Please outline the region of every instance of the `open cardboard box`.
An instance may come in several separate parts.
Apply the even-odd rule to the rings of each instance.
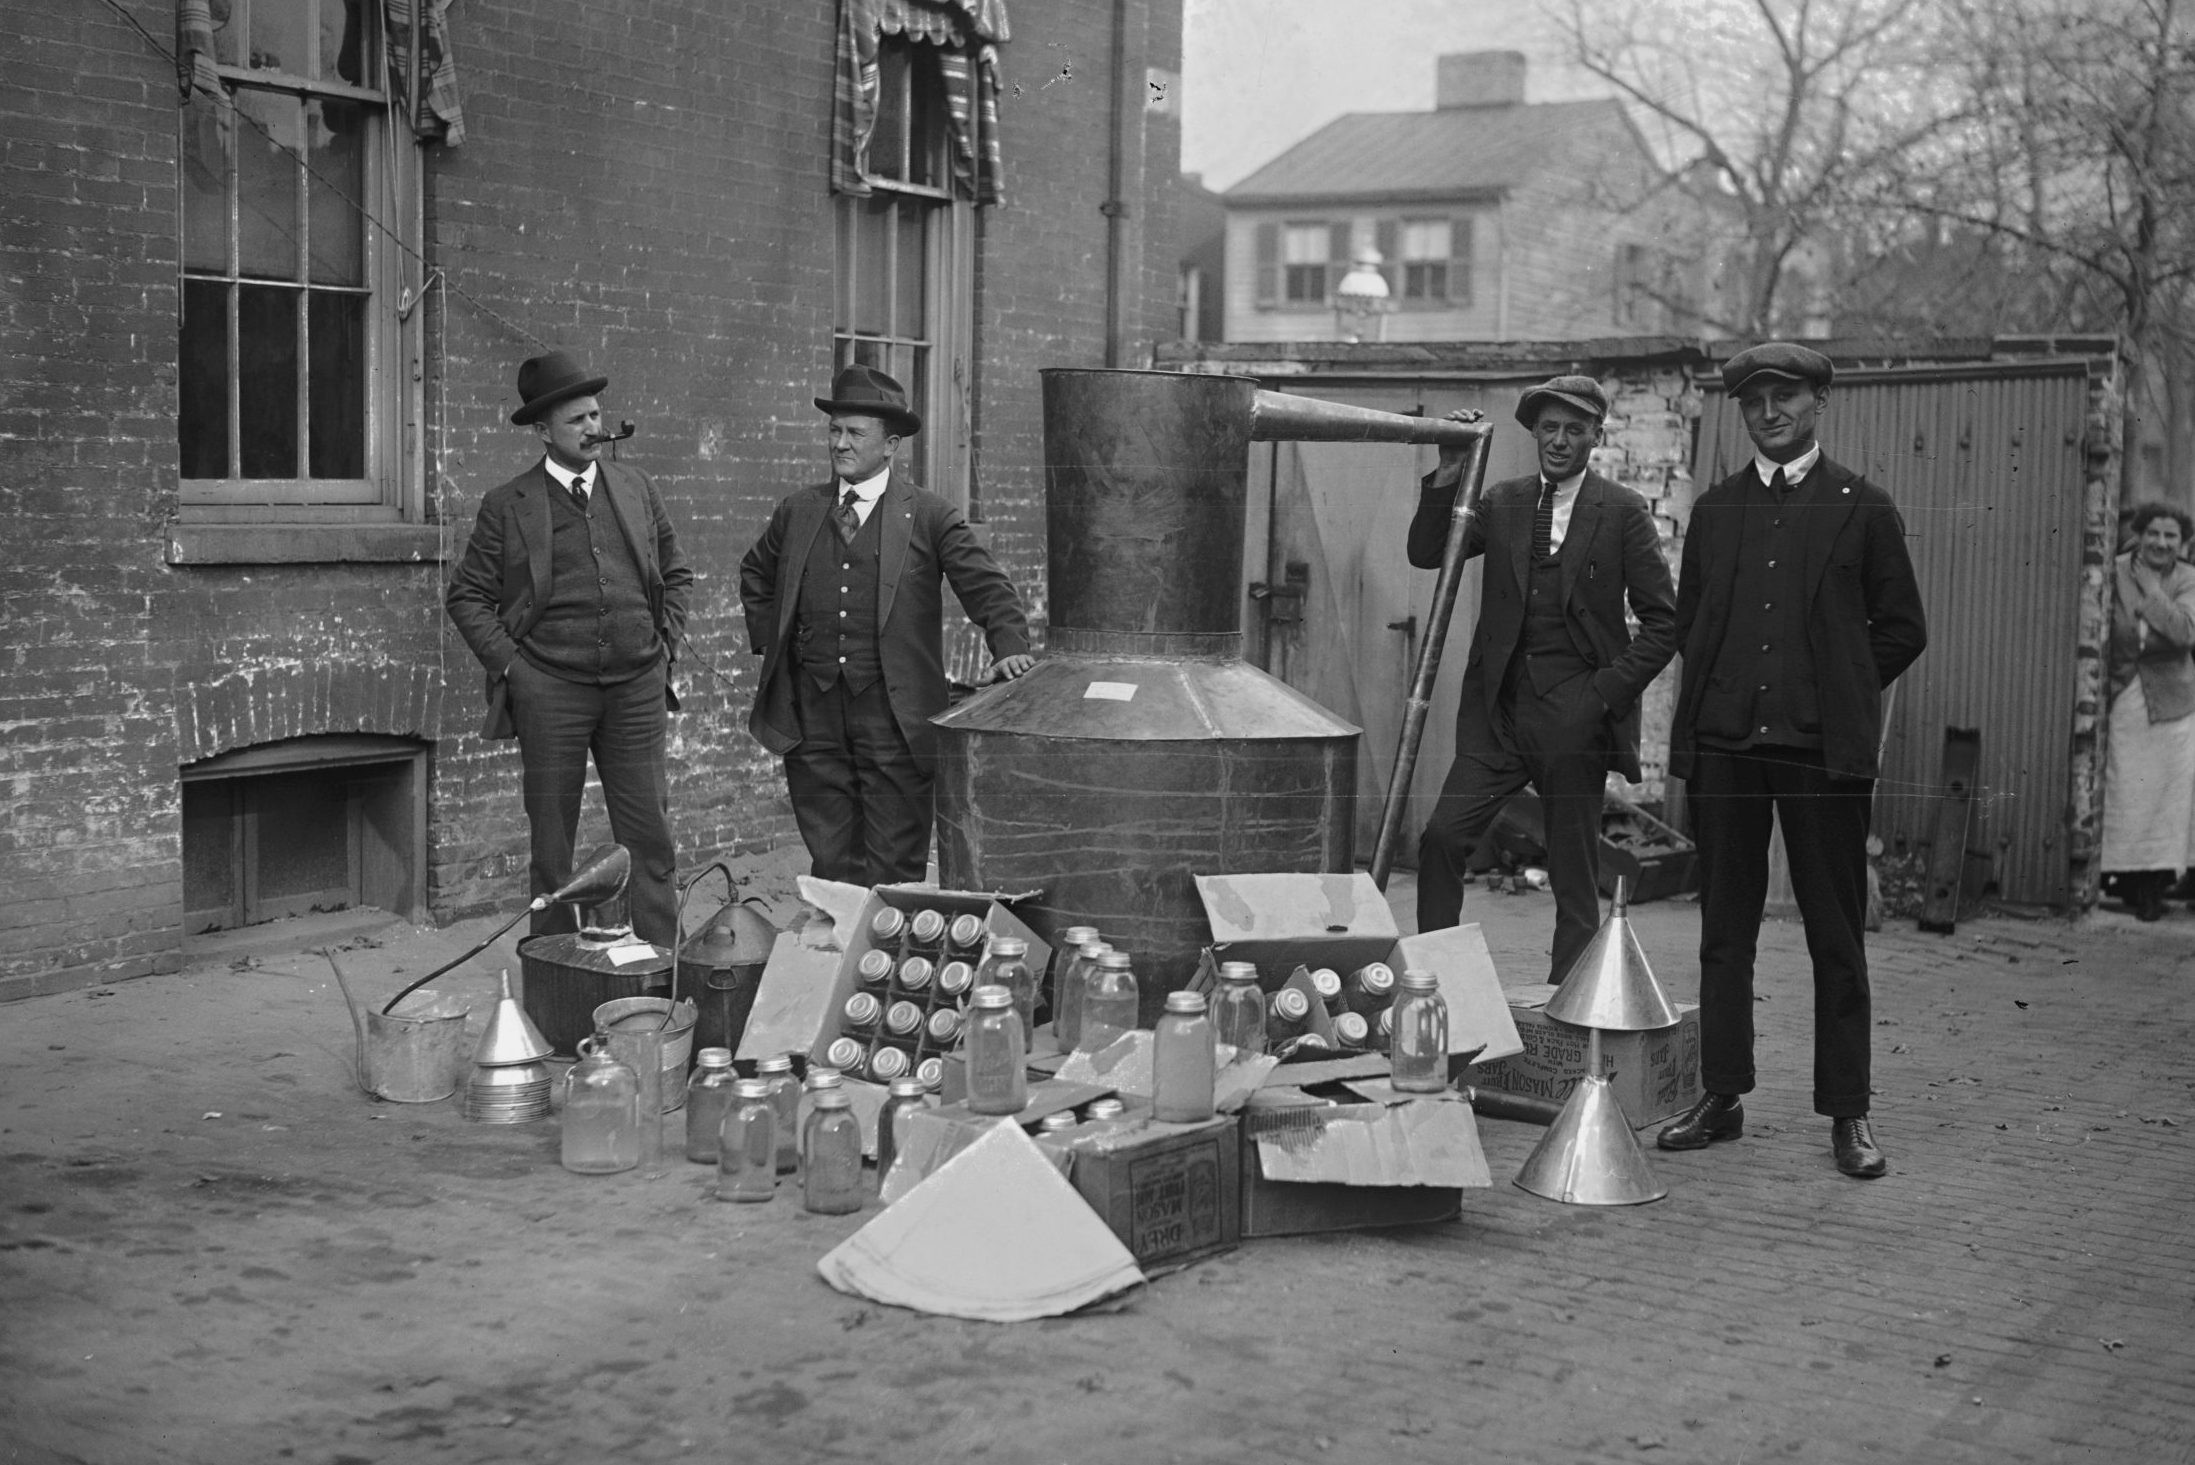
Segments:
[[[1047,1115],[1076,1109],[1113,1091],[1105,1087],[1048,1080],[1030,1084],[1028,1104],[1014,1115],[977,1115],[963,1103],[917,1109],[910,1116],[905,1144],[898,1150],[891,1170],[879,1179],[880,1200],[889,1206],[997,1124],[1010,1123],[1033,1133]],[[1069,1169],[1068,1147],[1056,1136],[1041,1136],[1037,1142],[1064,1175]]]
[[[925,908],[939,909],[950,917],[972,912],[983,917],[986,929],[985,954],[996,936],[1016,936],[1028,943],[1027,964],[1038,974],[1049,964],[1051,948],[1011,911],[1009,901],[1027,897],[943,890],[923,885],[884,885],[868,891],[850,920],[816,921],[778,938],[762,973],[737,1056],[746,1060],[786,1052],[804,1054],[810,1063],[821,1063],[840,1029],[840,1013],[847,998],[859,989],[858,961],[873,947],[869,924],[877,911],[888,906],[911,912]],[[932,984],[931,1005],[943,1001]]]
[[[1698,1099],[1700,1043],[1698,1004],[1674,1002],[1680,1020],[1671,1028],[1631,1032],[1605,1031],[1601,1034],[1602,1074],[1612,1079],[1612,1090],[1632,1127],[1643,1127],[1682,1112]],[[1549,984],[1526,984],[1510,988],[1506,996],[1524,1045],[1520,1053],[1473,1068],[1471,1082],[1481,1087],[1565,1102],[1586,1070],[1589,1030],[1550,1019],[1542,1009],[1559,989]]]
[[[1350,1084],[1355,1102],[1335,1102],[1292,1087],[1263,1088],[1240,1117],[1243,1238],[1439,1222],[1460,1215],[1463,1189],[1492,1185],[1470,1104],[1460,1096],[1400,1094],[1378,1079]]]
[[[1196,881],[1213,937],[1189,986],[1207,994],[1216,989],[1219,963],[1245,960],[1258,966],[1261,986],[1269,993],[1298,980],[1298,973],[1323,965],[1345,974],[1370,962],[1384,962],[1398,971],[1413,967],[1434,972],[1448,1009],[1450,1053],[1482,1049],[1481,1063],[1524,1051],[1479,926],[1460,926],[1401,937],[1385,897],[1364,871],[1345,875],[1276,873],[1197,876]],[[1323,1020],[1321,1005],[1314,1003],[1314,1024]]]

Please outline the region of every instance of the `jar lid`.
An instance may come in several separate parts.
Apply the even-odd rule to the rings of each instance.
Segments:
[[[1065,1111],[1046,1115],[1039,1123],[1039,1132],[1046,1134],[1055,1133],[1076,1127],[1078,1122],[1072,1112]]]
[[[813,1093],[841,1087],[843,1083],[843,1075],[839,1070],[833,1067],[818,1065],[810,1069],[806,1079],[806,1087]]]
[[[1400,983],[1402,990],[1415,994],[1438,991],[1437,978],[1432,972],[1410,968],[1401,974]]]
[[[1309,998],[1298,988],[1285,988],[1273,994],[1272,1005],[1278,1015],[1291,1020],[1299,1019],[1309,1015]]]
[[[915,1072],[916,1080],[920,1082],[926,1091],[936,1091],[941,1087],[944,1067],[942,1059],[934,1055],[923,1059],[918,1063]]]
[[[851,1067],[859,1064],[864,1051],[863,1043],[849,1037],[840,1037],[829,1045],[826,1054],[827,1061],[835,1068]],[[810,1086],[814,1086],[813,1075]]]
[[[945,933],[947,925],[946,917],[940,912],[933,909],[926,909],[917,913],[912,919],[911,934],[915,939],[927,942],[936,940]]]
[[[696,1055],[696,1066],[703,1068],[728,1068],[732,1066],[733,1056],[730,1048],[718,1047],[703,1047]]]
[[[1395,976],[1392,968],[1383,963],[1375,962],[1366,965],[1356,973],[1357,980],[1366,990],[1379,991],[1393,987]]]
[[[1202,994],[1190,991],[1177,990],[1167,994],[1164,1010],[1168,1013],[1190,1014],[1201,1015],[1207,1010],[1207,1002]]]
[[[1128,969],[1133,965],[1129,953],[1107,949],[1097,957],[1097,963],[1101,968],[1117,970]]]
[[[911,1077],[895,1078],[890,1084],[888,1092],[891,1097],[904,1098],[922,1098],[927,1092],[927,1087],[921,1079]]]
[[[1064,946],[1078,946],[1085,942],[1100,939],[1097,928],[1085,925],[1069,926],[1061,933],[1060,940]]]
[[[1002,985],[988,984],[974,989],[971,1001],[974,1008],[985,1010],[1010,1009],[1015,1005],[1012,990]]]
[[[1318,968],[1309,974],[1310,983],[1322,996],[1329,998],[1339,995],[1342,987],[1341,978],[1337,972],[1329,968]]]
[[[787,1073],[793,1069],[793,1055],[787,1053],[766,1056],[759,1059],[757,1063],[757,1073]]]
[[[867,979],[876,980],[888,976],[893,967],[893,958],[890,952],[880,949],[873,949],[863,955],[858,965],[859,974]]]
[[[1085,1119],[1096,1120],[1121,1117],[1125,1114],[1125,1106],[1120,1100],[1112,1098],[1094,1100],[1084,1110]]]
[[[944,965],[938,972],[937,983],[941,990],[948,994],[955,994],[969,986],[973,979],[973,970],[966,961],[956,960]]]
[[[1082,943],[1078,949],[1082,955],[1093,959],[1103,953],[1113,950],[1110,944],[1105,942],[1099,937],[1094,935]]]
[[[906,926],[906,918],[903,912],[895,908],[885,906],[872,918],[870,929],[878,937],[888,939],[897,937]]]
[[[733,1096],[744,1099],[767,1099],[770,1095],[771,1086],[768,1079],[757,1077],[736,1079],[733,1088]]]
[[[965,913],[954,919],[950,925],[949,939],[955,944],[961,946],[973,945],[982,938],[985,928],[984,918],[972,913]]]
[[[841,1087],[835,1085],[816,1092],[813,1098],[813,1107],[818,1110],[843,1110],[852,1108],[851,1095]]]
[[[1230,961],[1222,963],[1219,969],[1219,976],[1222,981],[1247,981],[1254,982],[1258,980],[1258,972],[1254,963],[1243,961]]]
[[[1027,942],[1022,938],[1007,936],[994,937],[991,943],[991,951],[994,956],[1024,956],[1028,949]]]

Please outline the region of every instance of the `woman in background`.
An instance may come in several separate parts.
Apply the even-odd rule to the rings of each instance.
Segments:
[[[2108,661],[2109,731],[2102,860],[2103,874],[2142,921],[2156,921],[2163,913],[2166,893],[2189,860],[2191,828],[2195,828],[2195,659],[2195,568],[2180,561],[2181,553],[2195,537],[2195,518],[2167,505],[2150,502],[2132,514],[2133,547],[2115,560],[2115,592]]]

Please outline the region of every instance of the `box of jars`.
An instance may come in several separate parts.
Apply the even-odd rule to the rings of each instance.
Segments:
[[[1386,1051],[1385,1019],[1401,972],[1415,968],[1433,972],[1445,1005],[1451,1054],[1479,1053],[1481,1061],[1520,1053],[1523,1046],[1479,927],[1473,924],[1402,937],[1385,898],[1364,872],[1343,875],[1272,873],[1196,877],[1212,937],[1188,986],[1216,998],[1228,963],[1248,963],[1266,995],[1268,1047],[1293,1062],[1331,1059],[1342,1053]]]
[[[780,1052],[804,1053],[809,1061],[878,1083],[915,1075],[937,1086],[945,1057],[958,1046],[968,999],[974,987],[995,974],[1017,989],[1017,1002],[1034,1007],[1036,984],[1050,959],[1050,948],[994,894],[948,891],[922,886],[878,886],[865,897],[844,946],[821,948],[806,933],[780,938],[764,971],[738,1055],[745,1058]]]
[[[1072,1165],[1065,1146],[1056,1136],[1079,1125],[1095,1105],[1100,1116],[1120,1119],[1127,1109],[1104,1087],[1045,1080],[1031,1083],[1023,1110],[1013,1115],[977,1114],[961,1102],[921,1108],[909,1114],[905,1142],[897,1148],[892,1166],[879,1179],[880,1200],[887,1206],[896,1202],[995,1125],[1010,1122],[1028,1131],[1065,1175]]]
[[[1240,1149],[1235,1116],[1223,1115],[1198,1123],[1163,1123],[1145,1118],[1095,1119],[1041,1137],[1063,1142],[1072,1158],[1068,1179],[1144,1269],[1187,1263],[1237,1246],[1241,1238]]]
[[[1678,1024],[1661,1030],[1601,1033],[1602,1070],[1631,1125],[1642,1128],[1681,1112],[1698,1100],[1700,1041],[1697,1004],[1677,1002]],[[1474,1068],[1472,1082],[1484,1088],[1565,1101],[1587,1069],[1588,1030],[1550,1019],[1543,1010],[1558,988],[1543,983],[1513,987],[1506,994],[1523,1041],[1522,1052]]]
[[[1459,1095],[1403,1095],[1375,1083],[1358,1083],[1337,1099],[1286,1086],[1262,1089],[1239,1117],[1242,1237],[1250,1238],[1441,1222],[1459,1216],[1464,1189],[1489,1187],[1491,1180],[1470,1104]]]

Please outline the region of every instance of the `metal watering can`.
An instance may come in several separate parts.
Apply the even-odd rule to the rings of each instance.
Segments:
[[[320,951],[331,967],[351,1015],[356,1037],[356,1074],[359,1087],[370,1095],[399,1103],[432,1103],[455,1094],[471,1068],[471,1048],[467,1041],[468,1004],[453,1004],[454,1000],[436,995],[424,1010],[398,1016],[361,1007],[353,995],[332,948]]]
[[[692,1046],[737,1049],[752,1008],[761,975],[780,932],[776,925],[758,908],[755,897],[727,901],[698,940],[687,942],[682,937],[674,947],[674,995],[689,998],[699,1006],[699,1019]],[[729,885],[731,873],[719,861],[690,879],[680,901],[711,871],[723,871]]]

